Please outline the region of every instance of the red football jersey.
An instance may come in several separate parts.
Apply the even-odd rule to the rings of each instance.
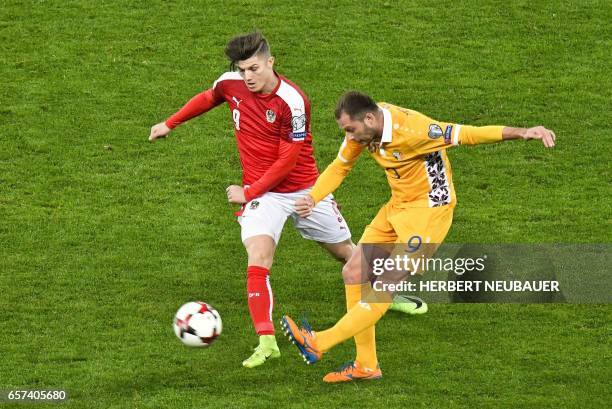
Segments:
[[[275,89],[269,94],[254,93],[249,91],[239,73],[235,72],[227,72],[217,79],[212,88],[195,97],[180,111],[167,120],[166,124],[171,128],[226,101],[232,116],[243,173],[243,185],[250,185],[254,187],[252,193],[247,195],[248,200],[268,191],[285,193],[299,190],[313,186],[319,174],[313,154],[312,137],[310,130],[310,104],[305,94],[292,82],[281,76]],[[282,180],[276,180],[270,172],[274,173],[278,171],[280,176],[285,175]],[[253,185],[269,171],[259,184]]]

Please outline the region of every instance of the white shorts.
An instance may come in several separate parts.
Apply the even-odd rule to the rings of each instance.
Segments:
[[[242,215],[237,218],[241,226],[241,238],[243,242],[248,238],[259,235],[269,235],[278,244],[286,220],[291,217],[295,226],[303,238],[324,243],[338,243],[351,238],[351,234],[347,224],[340,212],[331,194],[317,204],[313,210],[312,214],[306,218],[300,218],[294,210],[295,201],[309,193],[311,188],[289,193],[282,193],[268,192],[261,196],[252,200],[245,205]]]

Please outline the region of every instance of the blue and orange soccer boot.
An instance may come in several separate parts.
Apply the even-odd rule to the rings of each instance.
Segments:
[[[323,379],[324,382],[329,383],[335,383],[348,382],[358,380],[373,380],[382,378],[382,373],[379,367],[377,365],[376,369],[362,368],[358,362],[348,362],[345,366],[341,367],[338,371],[327,374]]]
[[[302,320],[303,326],[302,328],[298,327],[292,319],[287,316],[283,316],[280,322],[281,326],[288,337],[297,347],[304,360],[308,364],[313,364],[322,359],[322,352],[318,350],[315,340],[316,337],[307,321],[304,319]]]

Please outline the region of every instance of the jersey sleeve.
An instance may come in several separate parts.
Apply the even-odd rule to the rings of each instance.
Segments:
[[[281,125],[281,137],[286,141],[295,143],[300,142],[305,142],[307,134],[306,129],[306,114],[296,115],[292,115],[291,111],[286,107],[283,117]]]
[[[212,88],[213,95],[215,99],[221,103],[228,100],[228,92],[226,88],[228,81],[235,80],[242,80],[240,74],[236,72],[230,71],[222,74],[218,79],[214,81]]]
[[[437,121],[417,112],[413,111],[410,117],[409,127],[416,131],[415,136],[410,138],[410,144],[415,153],[420,155],[425,154],[459,145],[473,145],[493,143],[502,141],[502,134],[503,126],[485,126],[479,127],[446,122]]]
[[[318,178],[310,193],[316,204],[323,199],[329,194],[337,189],[353,167],[364,148],[364,146],[354,141],[350,141],[345,138],[341,146],[338,154],[336,158],[325,170]]]
[[[281,120],[281,138],[293,143],[297,143],[306,141],[310,128],[310,119],[309,117],[310,109],[308,101],[294,88],[282,80],[277,93],[284,102]]]
[[[172,129],[185,122],[210,110],[225,101],[218,96],[213,87],[203,92],[198,94],[192,98],[177,112],[165,121],[166,125],[171,129]]]
[[[165,121],[166,125],[171,129],[173,129],[179,125],[210,110],[215,107],[226,101],[224,89],[224,81],[230,79],[235,79],[240,74],[232,72],[227,72],[222,75],[215,81],[210,89],[196,95],[189,101],[177,112]]]

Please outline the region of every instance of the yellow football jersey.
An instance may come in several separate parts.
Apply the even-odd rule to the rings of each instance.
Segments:
[[[372,156],[385,171],[392,193],[391,202],[400,207],[433,207],[454,204],[456,200],[452,179],[452,171],[445,149],[459,145],[472,145],[502,141],[502,126],[493,126],[477,127],[436,121],[418,112],[386,103],[379,103],[384,119],[382,139],[378,142],[367,147],[355,141],[345,139],[336,158],[319,177],[310,194],[317,203],[336,189],[354,165],[362,151],[369,150]]]

